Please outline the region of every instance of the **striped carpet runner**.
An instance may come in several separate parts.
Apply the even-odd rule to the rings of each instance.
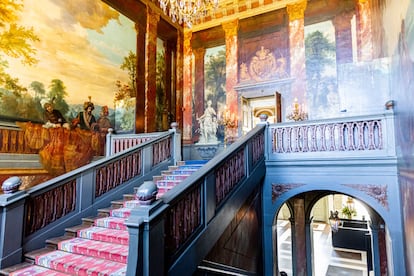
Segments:
[[[111,276],[126,275],[128,251],[129,235],[126,227],[124,223],[129,216],[132,209],[139,205],[139,200],[128,200],[123,203],[123,207],[110,210],[109,216],[105,217],[96,218],[92,226],[81,229],[77,231],[77,237],[64,239],[58,243],[56,250],[37,255],[34,264],[10,273],[11,276],[21,276],[25,275],[36,276],[86,275],[107,276]],[[157,197],[159,198],[166,192],[174,187],[205,164],[205,161],[187,161],[185,165],[171,167],[168,171],[163,172],[163,175],[153,178],[159,189]]]

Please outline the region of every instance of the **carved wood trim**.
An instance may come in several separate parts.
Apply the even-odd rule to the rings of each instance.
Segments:
[[[387,185],[383,185],[363,184],[342,184],[345,186],[352,188],[356,190],[361,191],[377,200],[385,209],[389,210],[388,198],[387,191]]]
[[[293,183],[279,184],[272,183],[272,188],[271,186],[272,192],[272,203],[274,203],[277,199],[279,197],[284,193],[301,186],[302,186],[306,184]]]

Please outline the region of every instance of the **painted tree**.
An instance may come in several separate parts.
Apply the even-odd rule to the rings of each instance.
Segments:
[[[131,51],[129,51],[128,56],[124,57],[123,63],[121,64],[120,68],[128,73],[129,78],[130,92],[130,96],[135,98],[136,94],[136,76],[137,72],[136,70],[137,62],[137,58],[136,54]]]
[[[129,51],[128,55],[124,58],[123,62],[120,66],[120,68],[128,73],[129,78],[128,83],[123,82],[118,80],[114,83],[117,88],[114,98],[114,104],[116,111],[115,118],[120,117],[120,124],[118,125],[116,121],[115,127],[123,131],[130,131],[134,129],[135,123],[135,108],[136,86],[136,74],[137,58],[136,54],[131,51]]]
[[[314,95],[313,104],[314,106],[318,100],[315,99],[323,94],[321,90],[321,84],[323,80],[324,76],[324,72],[328,66],[334,63],[335,57],[335,44],[328,39],[323,33],[319,31],[315,31],[306,36],[305,41],[306,64],[306,68],[307,84],[308,95]]]
[[[213,106],[217,111],[217,103],[219,102],[226,103],[226,97],[224,88],[226,81],[226,54],[225,50],[219,50],[216,55],[209,55],[206,60],[205,67],[205,85],[212,93],[207,95],[207,100],[212,100]]]
[[[165,53],[164,48],[161,49],[157,48],[156,67],[156,123],[156,127],[158,131],[166,130],[163,127],[163,115],[166,110],[166,91],[165,87],[166,83],[166,74]]]
[[[67,94],[66,87],[62,81],[58,79],[53,79],[51,82],[50,87],[49,85],[50,90],[47,95],[49,101],[53,102],[54,108],[59,110],[63,115],[67,114],[69,110],[69,106],[64,99]]]
[[[32,43],[40,40],[35,33],[33,28],[28,28],[20,26],[17,23],[19,16],[19,12],[23,9],[23,5],[21,1],[16,1],[0,0],[0,86],[12,92],[17,96],[28,89],[19,84],[18,78],[14,78],[8,74],[5,69],[9,66],[4,56],[11,58],[18,59],[24,64],[31,65],[38,63],[35,57],[36,51],[32,44]]]

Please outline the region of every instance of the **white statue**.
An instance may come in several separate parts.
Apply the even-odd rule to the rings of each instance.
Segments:
[[[218,125],[216,112],[212,107],[212,102],[213,101],[209,100],[207,102],[207,106],[205,110],[203,115],[197,119],[199,123],[200,127],[199,126],[200,136],[199,143],[216,143],[218,142],[217,137],[217,131]]]

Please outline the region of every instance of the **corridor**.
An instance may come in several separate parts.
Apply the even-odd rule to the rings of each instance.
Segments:
[[[329,225],[322,223],[314,222],[313,225],[314,262],[314,268],[315,276],[338,276],[342,275],[351,276],[366,276],[368,275],[366,267],[367,259],[366,252],[362,251],[340,249],[332,247],[331,238],[331,233]],[[292,275],[291,252],[291,239],[290,222],[287,220],[278,220],[277,224],[278,240],[279,271],[285,271],[288,275]]]

